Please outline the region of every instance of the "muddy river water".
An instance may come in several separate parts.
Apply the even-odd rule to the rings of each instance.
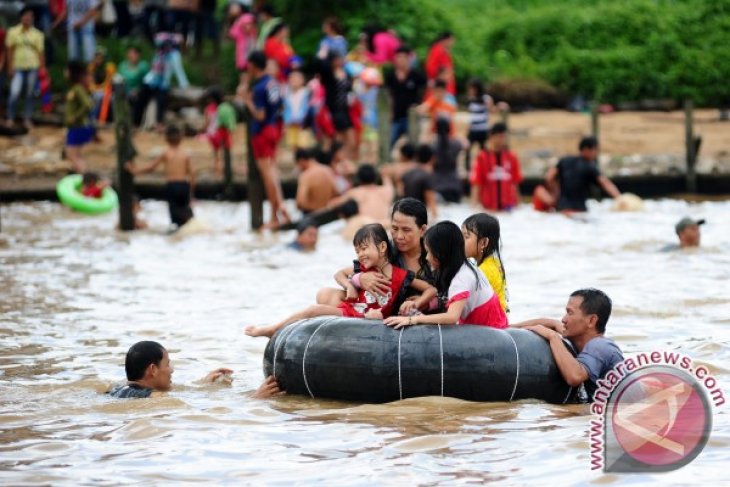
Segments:
[[[590,472],[587,425],[592,417],[586,405],[559,406],[531,401],[486,404],[431,397],[380,405],[365,405],[289,396],[266,400],[251,399],[248,394],[263,380],[262,357],[266,339],[245,337],[243,325],[270,322],[312,302],[317,288],[333,284],[332,273],[352,260],[352,247],[339,236],[337,223],[322,229],[318,251],[308,256],[284,249],[292,234],[260,237],[248,233],[246,205],[200,202],[195,212],[216,230],[178,240],[164,235],[168,218],[163,202],[144,202],[143,215],[152,229],[127,235],[115,232],[116,216],[82,217],[52,203],[19,203],[1,206],[0,259],[0,483],[4,485],[93,485],[199,483],[222,485],[456,485],[493,480],[506,484],[564,485],[603,484],[727,485],[730,480],[730,405],[715,408],[713,433],[705,450],[689,465],[672,473],[621,475]],[[649,350],[678,350],[707,366],[728,396],[730,386],[730,202],[647,201],[642,212],[613,213],[608,202],[592,204],[589,216],[580,220],[535,213],[526,207],[500,217],[513,321],[540,316],[560,317],[570,291],[589,286],[601,288],[613,298],[615,308],[607,330],[628,355]],[[112,400],[102,393],[113,383],[124,381],[123,356],[130,345],[141,339],[158,340],[169,349],[174,368],[174,389],[167,397],[147,400]],[[683,215],[706,218],[702,249],[685,252],[659,252],[660,247],[674,240],[673,225]],[[196,380],[220,365],[235,369],[233,386],[195,384]],[[443,217],[460,222],[471,212],[467,206],[445,207]]]

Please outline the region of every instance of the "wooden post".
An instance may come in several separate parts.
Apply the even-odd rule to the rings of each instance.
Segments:
[[[233,200],[235,196],[232,162],[231,150],[224,145],[223,150],[224,172],[224,186],[223,190],[224,196],[227,200]]]
[[[693,193],[697,191],[697,180],[695,168],[696,160],[696,143],[694,139],[693,128],[693,101],[687,98],[684,103],[685,117],[685,137],[686,159],[686,191]]]
[[[390,161],[390,134],[391,130],[390,117],[390,101],[388,91],[381,87],[378,91],[377,100],[378,135],[378,151],[377,158],[378,166]]]
[[[124,231],[130,231],[135,229],[133,205],[134,177],[124,167],[127,162],[132,162],[137,153],[132,142],[132,125],[129,101],[127,97],[126,87],[123,80],[115,77],[113,88],[113,103],[115,126],[115,134],[117,153],[117,181],[119,200],[120,229]]]
[[[420,137],[420,116],[416,106],[411,106],[408,111],[408,136],[411,142],[414,146],[418,145]]]
[[[591,125],[591,135],[599,141],[599,113],[598,106],[599,108],[599,103],[595,101],[590,101]]]
[[[252,115],[247,109],[243,120],[246,127],[247,153],[247,166],[248,170],[247,187],[247,197],[250,207],[251,223],[252,229],[257,230],[263,226],[263,211],[264,191],[263,184],[253,152],[251,123]]]

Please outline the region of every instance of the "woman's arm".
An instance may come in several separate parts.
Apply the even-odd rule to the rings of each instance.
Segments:
[[[414,279],[410,285],[410,287],[422,293],[421,295],[415,299],[406,301],[401,305],[400,312],[402,314],[408,314],[413,311],[427,309],[432,299],[436,297],[437,293],[437,289],[425,281],[418,279]]]
[[[441,313],[429,315],[401,316],[392,316],[383,321],[387,326],[391,326],[395,329],[399,329],[410,325],[425,324],[456,325],[457,324],[466,304],[466,299],[452,302],[445,313]]]

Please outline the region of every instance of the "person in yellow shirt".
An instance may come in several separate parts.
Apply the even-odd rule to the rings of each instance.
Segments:
[[[11,79],[7,111],[7,126],[13,126],[15,119],[17,103],[24,88],[26,93],[26,101],[24,113],[24,124],[28,129],[32,128],[31,117],[33,106],[33,93],[37,78],[38,70],[45,66],[44,51],[44,35],[40,31],[33,27],[34,17],[31,7],[26,7],[21,10],[20,24],[10,29],[6,37],[8,78]]]
[[[483,272],[494,291],[498,296],[502,307],[505,313],[509,313],[508,296],[506,276],[500,253],[501,242],[500,235],[500,226],[497,218],[486,213],[477,213],[469,217],[463,222],[462,227],[465,243],[465,250],[467,258],[473,258],[477,262],[479,269]]]

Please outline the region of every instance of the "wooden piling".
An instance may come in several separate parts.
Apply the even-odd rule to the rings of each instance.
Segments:
[[[390,135],[391,129],[390,108],[391,102],[387,89],[382,88],[378,90],[377,101],[378,135],[378,145],[377,158],[378,166],[390,161]]]
[[[117,154],[117,161],[116,182],[119,200],[119,225],[121,230],[130,231],[135,229],[134,206],[133,198],[134,188],[134,176],[124,168],[126,163],[133,161],[137,153],[132,141],[132,126],[130,106],[124,82],[120,77],[113,82],[113,104],[115,127],[115,135]]]
[[[408,111],[408,136],[411,143],[415,146],[419,144],[420,134],[420,114],[419,114],[416,106],[411,106]]]
[[[596,101],[590,101],[591,126],[591,135],[597,140],[599,140],[599,129],[600,131],[599,122],[599,103]]]
[[[693,129],[693,114],[694,108],[692,100],[688,99],[684,101],[685,121],[685,138],[686,160],[686,191],[693,193],[697,191],[696,160],[697,151],[700,145],[695,140]]]
[[[233,176],[232,157],[230,148],[224,146],[223,149],[224,174],[223,189],[223,194],[226,200],[234,200],[235,194]]]
[[[246,127],[247,153],[247,166],[248,170],[247,183],[247,197],[250,208],[250,217],[252,229],[257,230],[263,226],[263,202],[265,198],[265,194],[262,179],[253,153],[252,134],[251,124],[252,116],[247,108],[244,118],[244,123]]]

